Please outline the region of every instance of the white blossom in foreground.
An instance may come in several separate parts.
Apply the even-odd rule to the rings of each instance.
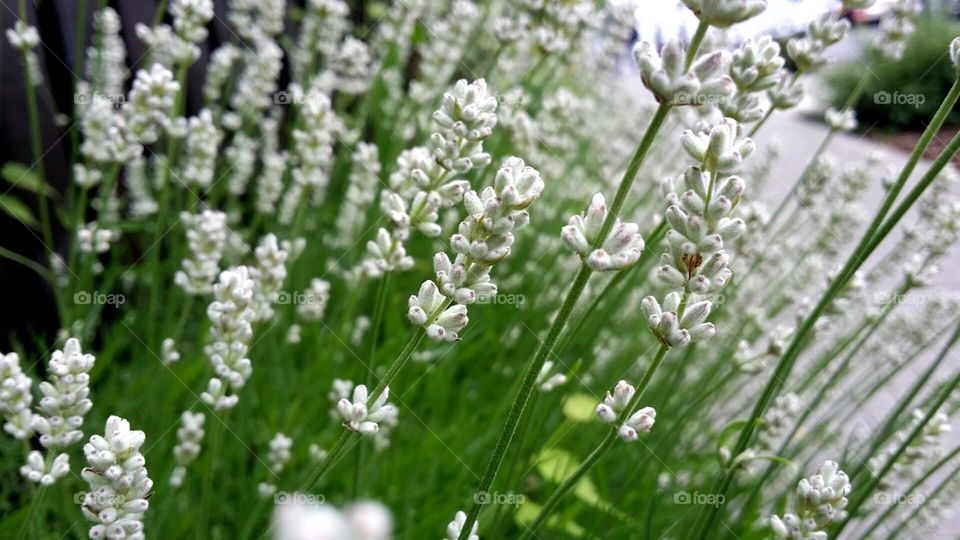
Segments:
[[[234,392],[242,388],[252,373],[251,361],[246,356],[253,333],[252,323],[256,315],[251,307],[255,286],[247,267],[239,266],[221,272],[219,282],[213,287],[214,299],[206,310],[211,323],[210,331],[214,341],[204,348],[216,375],[208,381],[207,390],[201,394],[201,398],[216,411],[232,408],[238,401],[238,396]]]
[[[149,506],[148,499],[152,493],[153,482],[148,475],[140,448],[145,439],[144,432],[137,430],[131,430],[128,421],[116,416],[110,416],[106,423],[104,436],[93,435],[84,447],[84,453],[89,464],[81,473],[92,490],[84,495],[81,508],[85,517],[96,524],[89,529],[89,538],[126,538],[143,539],[143,517]]]
[[[446,540],[457,540],[462,532],[468,516],[462,511],[458,511],[455,515],[454,519],[447,525],[446,534]],[[479,525],[479,521],[474,521],[472,528],[468,537],[468,540],[479,540],[479,537],[477,533]]]
[[[203,427],[205,422],[205,415],[201,413],[193,413],[185,410],[181,416],[181,425],[177,430],[178,443],[172,451],[177,465],[171,475],[170,482],[171,486],[178,487],[182,485],[189,465],[193,463],[200,454],[202,441],[205,434]]]
[[[389,388],[385,388],[382,393],[371,402],[368,402],[368,391],[366,385],[357,385],[353,391],[352,401],[345,398],[340,400],[337,405],[338,412],[343,420],[344,427],[351,431],[355,431],[363,435],[372,436],[378,432],[381,422],[390,423],[395,422],[398,411],[395,406],[387,402],[389,394]]]
[[[596,414],[604,422],[614,424],[629,405],[636,392],[634,387],[621,379],[614,388],[613,393],[608,392],[603,402],[597,405]],[[656,411],[651,407],[643,407],[632,413],[618,428],[618,436],[625,441],[636,441],[640,433],[646,433],[650,431],[655,423]]]
[[[480,195],[471,190],[464,195],[464,206],[468,214],[460,224],[457,233],[451,236],[450,244],[456,256],[452,262],[446,253],[438,252],[433,259],[436,279],[423,282],[417,295],[411,295],[408,302],[408,318],[412,323],[425,329],[428,337],[435,341],[459,341],[459,333],[468,323],[467,306],[481,298],[496,294],[497,288],[489,276],[492,266],[509,256],[514,241],[513,230],[529,223],[529,215],[526,209],[542,192],[544,183],[538,171],[528,166],[519,158],[511,157],[502,164],[495,178],[493,187],[486,187]]]
[[[770,517],[770,526],[776,537],[789,540],[802,539],[826,540],[827,536],[825,531],[831,523],[841,521],[846,518],[847,495],[851,492],[851,485],[847,476],[835,461],[826,461],[815,475],[800,480],[796,491],[797,499],[794,506],[795,513],[787,513],[782,518],[775,515]]]
[[[10,353],[0,355],[0,411],[5,419],[4,430],[16,439],[25,439],[32,435],[32,430],[30,426],[32,414],[30,408],[33,400],[33,396],[31,391],[33,380],[23,372],[20,366],[18,353]]]
[[[272,539],[278,540],[390,540],[393,536],[394,521],[391,512],[381,503],[374,501],[359,501],[339,510],[332,505],[312,501],[319,498],[310,494],[300,493],[286,493],[282,499],[277,494],[272,526]]]
[[[603,195],[597,192],[583,215],[574,215],[562,230],[561,237],[568,247],[578,254],[593,271],[615,271],[624,269],[634,264],[639,258],[644,247],[644,242],[640,234],[638,225],[634,223],[624,223],[617,219],[609,233],[602,241],[599,237],[608,214],[608,210]]]
[[[43,396],[40,401],[36,411],[31,418],[30,429],[40,435],[40,444],[48,451],[46,456],[37,451],[29,452],[26,465],[20,468],[21,474],[29,480],[47,485],[51,484],[69,472],[69,456],[65,453],[54,455],[56,451],[64,449],[82,440],[83,436],[82,428],[83,418],[93,405],[89,397],[89,374],[95,362],[94,355],[83,353],[78,339],[69,338],[62,349],[54,352],[48,364],[48,380],[40,383],[39,388]]]

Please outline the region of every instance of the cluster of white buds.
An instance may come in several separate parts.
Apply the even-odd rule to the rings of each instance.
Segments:
[[[750,122],[758,120],[764,115],[760,105],[759,94],[776,86],[780,81],[784,60],[780,53],[780,46],[768,36],[763,36],[757,40],[747,39],[733,52],[728,74],[736,87],[736,92],[728,98],[720,101],[719,106],[721,113],[740,122]]]
[[[762,13],[767,8],[767,0],[683,0],[684,4],[702,21],[718,28],[725,28],[746,20]]]
[[[255,284],[253,308],[256,314],[254,319],[255,323],[271,319],[274,315],[273,304],[287,276],[287,266],[290,245],[288,241],[278,242],[276,236],[271,233],[261,238],[260,242],[254,251],[257,261],[256,266],[250,268],[250,275]]]
[[[775,515],[770,517],[770,527],[777,538],[793,540],[827,540],[826,530],[831,523],[844,520],[847,514],[844,509],[847,504],[847,496],[851,490],[851,485],[848,477],[835,461],[826,461],[815,475],[800,480],[796,489],[797,499],[795,506],[795,513],[787,513],[782,518]]]
[[[367,387],[363,385],[357,385],[353,390],[352,400],[346,398],[340,399],[337,405],[337,409],[346,429],[368,436],[373,436],[380,430],[380,423],[395,424],[398,410],[393,404],[387,403],[389,395],[389,388],[385,388],[382,393],[370,403]]]
[[[917,437],[909,442],[905,449],[891,467],[890,472],[881,479],[880,487],[885,488],[899,480],[908,482],[916,478],[921,473],[921,469],[942,454],[943,437],[952,430],[947,415],[941,412],[937,412],[930,418]],[[871,471],[878,473],[892,457],[894,453],[909,437],[916,427],[923,421],[925,414],[923,410],[917,409],[912,412],[910,421],[893,435],[891,442],[868,461],[868,466]]]
[[[228,19],[240,36],[249,39],[255,39],[266,36],[273,36],[283,31],[286,2],[282,0],[230,0],[228,4]]]
[[[446,540],[458,540],[463,530],[464,525],[466,524],[467,516],[463,511],[457,511],[453,520],[447,525],[446,532]],[[479,525],[479,521],[475,520],[467,540],[479,540],[479,537],[477,533]]]
[[[797,395],[791,392],[777,397],[761,418],[761,424],[757,432],[758,438],[755,449],[758,453],[776,451],[781,443],[784,436],[793,426],[793,422],[802,411],[803,403]]]
[[[334,86],[340,92],[350,95],[362,94],[369,87],[371,54],[366,42],[348,35],[341,44],[331,63],[331,67],[335,78]]]
[[[597,405],[596,414],[601,420],[607,423],[614,424],[630,404],[635,394],[635,388],[624,380],[620,380],[616,385],[612,393],[608,391],[603,402]],[[637,440],[639,433],[648,433],[652,428],[655,422],[656,412],[652,407],[644,407],[632,412],[618,429],[618,436],[623,440],[629,442]]]
[[[214,17],[213,0],[172,0],[169,10],[173,20],[173,27],[182,38],[192,43],[198,43],[204,41],[208,34],[206,26]]]
[[[730,59],[730,53],[726,51],[718,51],[701,56],[687,70],[685,66],[685,48],[679,41],[674,39],[667,42],[658,54],[654,46],[646,42],[641,42],[636,45],[633,52],[643,83],[653,94],[659,103],[666,103],[678,106],[698,106],[709,103],[713,103],[733,93],[735,86],[730,77],[726,74]]]
[[[682,315],[678,314],[681,302],[680,292],[674,291],[665,296],[662,303],[658,302],[654,296],[646,296],[641,303],[641,308],[646,318],[649,327],[660,342],[666,346],[683,346],[689,343],[703,341],[715,335],[715,326],[709,322],[705,322],[711,311],[712,303],[706,300],[695,302],[685,308]]]
[[[307,321],[317,321],[323,318],[329,298],[330,286],[329,282],[318,278],[313,278],[310,283],[310,287],[304,292],[297,307],[297,312],[300,317]]]
[[[381,168],[378,148],[374,143],[359,142],[352,155],[352,167],[343,203],[337,217],[337,235],[332,241],[341,247],[349,247],[361,233],[366,219],[367,211],[374,201]]]
[[[40,444],[49,452],[45,459],[39,451],[33,451],[28,455],[27,464],[21,467],[20,472],[28,480],[48,485],[69,472],[69,457],[65,452],[54,456],[54,452],[64,449],[78,442],[83,438],[82,425],[84,416],[93,405],[89,397],[90,372],[96,360],[93,355],[83,353],[78,339],[70,338],[65,343],[63,349],[54,351],[48,365],[48,380],[40,383],[39,388],[43,396],[40,400],[36,411],[30,418],[30,431],[40,434]]]
[[[80,147],[81,153],[87,158],[95,162],[107,163],[112,162],[125,163],[139,156],[143,150],[142,145],[130,131],[125,115],[120,111],[116,111],[110,100],[106,99],[95,99],[88,103],[83,112],[80,125],[84,140]]]
[[[257,32],[252,39],[252,46],[243,47],[242,54],[244,67],[236,81],[233,92],[230,96],[230,105],[237,114],[224,115],[224,124],[233,129],[239,128],[242,124],[259,125],[263,118],[263,112],[274,104],[278,85],[277,81],[283,66],[283,49],[271,38]],[[264,4],[268,2],[257,2]]]
[[[443,232],[438,222],[440,209],[458,204],[470,188],[468,180],[449,178],[451,174],[464,174],[476,167],[481,167],[490,163],[491,156],[483,151],[483,141],[490,136],[497,121],[497,99],[489,94],[485,80],[480,79],[470,83],[461,79],[443,96],[440,108],[433,113],[433,120],[440,128],[430,136],[430,147],[415,147],[401,152],[397,159],[397,168],[390,176],[390,189],[381,192],[380,208],[392,224],[392,232],[382,228],[378,231],[375,241],[368,242],[368,254],[362,266],[363,271],[374,276],[387,272],[407,270],[412,266],[413,260],[407,256],[403,244],[409,237],[411,227],[433,238]]]
[[[177,430],[178,443],[173,450],[174,458],[177,464],[169,481],[171,486],[178,487],[182,485],[187,471],[187,467],[195,461],[201,452],[201,446],[205,433],[204,429],[205,417],[204,413],[193,413],[189,411],[184,411],[181,416],[181,425]]]
[[[290,53],[292,71],[296,81],[302,84],[314,75],[312,68],[318,56],[325,60],[329,60],[336,55],[343,36],[349,29],[350,23],[349,19],[350,11],[349,6],[341,0],[310,0],[306,2],[296,47]]]
[[[889,61],[897,61],[903,58],[907,40],[915,30],[913,20],[922,10],[921,2],[917,0],[895,0],[889,4],[888,9],[881,17],[879,26],[880,32],[872,44],[873,50],[881,57]]]
[[[334,161],[333,146],[339,133],[345,128],[332,109],[329,97],[315,84],[304,93],[296,86],[292,87],[291,91],[299,105],[298,127],[292,131],[294,151],[292,157],[293,164],[291,174],[294,181],[286,193],[282,202],[280,219],[282,224],[290,224],[308,195],[317,203],[322,201],[329,183],[329,173]]]
[[[220,270],[219,264],[225,250],[228,234],[227,217],[225,213],[211,210],[205,210],[198,215],[182,212],[180,218],[188,228],[186,235],[192,258],[182,260],[183,270],[176,272],[174,280],[189,295],[199,295],[209,293]]]
[[[76,234],[78,246],[80,252],[101,254],[109,251],[111,243],[117,240],[119,236],[118,232],[114,230],[100,227],[96,222],[90,222],[86,226],[79,229]]]
[[[250,277],[248,267],[238,266],[221,272],[218,283],[213,286],[214,300],[208,307],[207,314],[211,322],[210,332],[214,342],[204,348],[216,375],[208,381],[207,390],[200,395],[203,401],[218,411],[234,407],[238,401],[238,396],[229,392],[242,388],[252,372],[251,362],[246,356],[253,333],[252,323],[256,315],[252,307],[255,283]]]
[[[145,460],[139,449],[145,441],[144,432],[137,430],[131,430],[128,421],[116,416],[110,416],[106,422],[104,436],[93,435],[83,449],[89,466],[80,473],[92,490],[86,493],[80,506],[85,517],[95,524],[89,530],[89,538],[143,538],[143,518],[149,506],[148,498],[152,495],[153,484],[145,467]]]
[[[84,104],[79,96],[87,97],[99,95],[117,99],[124,95],[124,84],[128,74],[126,63],[126,50],[123,39],[120,37],[121,25],[119,14],[111,7],[105,7],[95,12],[93,22],[96,46],[87,47],[85,72],[87,81],[79,81],[77,89],[78,109],[82,110]]]
[[[266,463],[270,470],[271,474],[275,477],[281,473],[291,458],[291,449],[293,444],[293,440],[282,433],[277,433],[269,443],[269,448],[266,457]],[[262,482],[258,484],[258,491],[261,496],[268,497],[274,494],[277,490],[277,486],[270,482]]]
[[[811,72],[823,66],[827,61],[825,50],[830,46],[840,41],[847,34],[851,26],[849,21],[841,17],[839,13],[828,11],[820,15],[808,24],[806,36],[791,39],[787,44],[787,50],[788,54],[795,64],[798,72]]]
[[[857,128],[857,123],[855,111],[851,109],[840,110],[830,107],[825,112],[824,121],[832,131],[852,131]]]
[[[0,413],[4,418],[4,430],[15,438],[20,439],[26,439],[33,433],[30,426],[32,414],[30,408],[33,400],[32,389],[33,380],[23,372],[20,366],[18,353],[0,354]]]
[[[169,365],[178,362],[181,357],[180,353],[176,350],[176,344],[174,338],[165,338],[161,344],[161,358],[164,364]]]
[[[551,374],[554,364],[553,360],[547,360],[543,365],[536,379],[536,386],[543,392],[549,392],[566,383],[568,379],[566,375],[560,372]]]
[[[171,114],[173,109],[175,97],[180,90],[180,85],[169,69],[159,64],[154,64],[148,69],[142,69],[138,71],[127,99],[123,105],[123,111],[130,134],[143,144],[151,144],[157,141],[161,133],[169,129],[172,124]]]
[[[25,23],[24,21],[18,20],[13,28],[7,29],[6,36],[12,47],[18,50],[23,54],[25,64],[29,73],[30,81],[31,86],[40,86],[44,81],[44,77],[40,65],[39,57],[34,50],[40,43],[40,37],[36,28]]]
[[[480,195],[471,190],[464,195],[464,206],[468,214],[460,224],[457,233],[451,236],[450,245],[457,256],[451,261],[446,253],[440,252],[433,257],[436,281],[428,280],[423,283],[418,294],[409,298],[408,317],[413,324],[424,327],[428,336],[435,341],[455,341],[459,339],[458,333],[468,322],[466,306],[496,293],[497,288],[490,278],[491,267],[508,256],[514,241],[513,230],[529,223],[528,207],[540,196],[544,183],[538,171],[528,166],[520,158],[512,157],[504,161],[494,178],[494,187],[486,187]]]
[[[570,218],[567,225],[562,228],[561,237],[568,247],[579,255],[584,262],[594,271],[618,271],[633,265],[639,258],[645,245],[636,223],[621,222],[618,217],[605,238],[599,238],[608,215],[608,210],[603,194],[597,193],[593,198],[590,205],[583,215],[575,215]]]
[[[781,70],[778,83],[767,92],[767,96],[770,101],[770,106],[775,109],[789,109],[797,106],[803,100],[803,89],[801,84],[796,81],[794,76],[790,74],[787,70]]]
[[[213,180],[219,144],[222,138],[222,134],[215,124],[211,110],[202,109],[197,115],[189,119],[186,141],[186,150],[182,173],[182,181],[187,185],[204,189],[210,187]]]

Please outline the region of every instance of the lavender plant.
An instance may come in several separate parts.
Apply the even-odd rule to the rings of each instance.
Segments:
[[[698,26],[690,35],[630,38],[645,10],[632,2],[419,0],[360,4],[334,0],[169,0],[149,19],[133,17],[128,5],[79,1],[75,29],[60,37],[43,10],[20,0],[5,32],[17,78],[3,94],[5,118],[21,118],[30,152],[0,171],[11,187],[0,199],[10,230],[37,239],[38,251],[3,241],[0,262],[37,275],[54,325],[31,319],[6,333],[0,364],[0,510],[0,537],[364,539],[411,537],[480,538],[920,538],[951,529],[960,452],[951,421],[958,413],[960,301],[949,271],[960,231],[955,161],[960,135],[935,145],[960,95],[960,75],[908,155],[850,153],[863,79],[845,106],[823,111],[814,144],[773,142],[781,121],[790,122],[841,44],[862,36],[843,15],[873,2],[850,0],[813,17],[791,38],[754,32],[766,0],[685,0],[677,7]],[[893,1],[864,45],[877,58],[900,58],[920,12],[914,0]],[[960,74],[959,37],[942,50]],[[76,43],[73,58],[59,58],[64,38]]]

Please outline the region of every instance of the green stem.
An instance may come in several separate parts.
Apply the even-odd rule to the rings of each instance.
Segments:
[[[645,373],[628,405],[621,411],[611,429],[601,442],[587,457],[570,476],[566,478],[548,499],[534,520],[526,529],[520,539],[525,539],[535,535],[536,530],[543,524],[566,493],[570,491],[597,461],[598,462],[614,443],[618,436],[618,429],[633,413],[655,372],[661,364],[669,349],[666,345],[661,345],[656,355]]]
[[[55,286],[56,281],[53,273],[42,265],[9,249],[0,246],[0,257],[3,257],[20,264],[32,270],[49,282],[51,286]]]
[[[533,361],[529,364],[522,380],[520,389],[508,413],[508,417],[479,486],[474,501],[460,535],[459,540],[468,540],[469,534],[482,506],[485,495],[490,489],[499,471],[500,466],[512,441],[541,369],[549,354],[553,353],[553,348],[562,329],[570,317],[576,304],[593,272],[586,264],[582,264],[556,317],[550,327],[545,339],[538,348]]]
[[[685,69],[689,69],[692,64],[709,28],[710,24],[704,20],[701,20],[690,42],[685,58]]]

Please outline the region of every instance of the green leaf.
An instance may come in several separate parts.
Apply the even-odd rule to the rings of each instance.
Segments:
[[[38,221],[34,216],[30,208],[17,198],[9,195],[4,196],[0,196],[0,210],[27,226],[36,229],[38,225]]]
[[[44,181],[34,169],[22,163],[9,162],[4,164],[0,170],[0,176],[14,187],[49,197],[54,195],[53,190]]]
[[[597,402],[596,398],[583,393],[578,393],[569,397],[563,404],[563,413],[569,419],[575,421],[588,421],[594,418],[595,410]]]

